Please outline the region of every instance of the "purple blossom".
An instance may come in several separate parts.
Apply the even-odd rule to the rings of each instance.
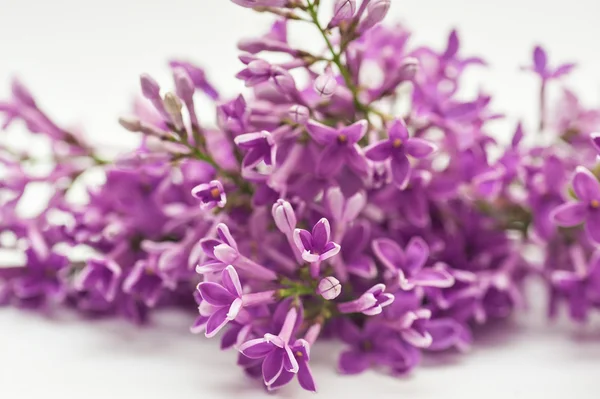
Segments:
[[[405,187],[410,176],[411,165],[407,154],[418,159],[426,157],[433,153],[436,149],[435,145],[422,139],[414,137],[409,138],[407,127],[403,121],[398,119],[389,127],[388,132],[389,136],[388,140],[383,141],[373,144],[365,150],[365,156],[371,160],[380,162],[391,158],[391,167],[393,179],[396,185],[401,188]]]
[[[295,229],[293,238],[297,249],[301,254],[304,260],[311,263],[311,274],[316,277],[319,271],[319,263],[332,257],[340,252],[340,245],[330,240],[330,226],[327,218],[321,218],[314,226],[311,232],[301,229]],[[312,265],[316,265],[314,268]]]
[[[555,223],[561,226],[569,227],[577,225],[585,222],[585,226],[588,237],[596,243],[600,243],[600,184],[597,179],[587,168],[581,166],[577,168],[572,181],[574,191],[578,201],[571,201],[559,206],[553,211],[551,216]]]
[[[288,2],[288,0],[230,0],[234,3],[243,7],[249,8],[266,7],[281,7],[285,6]]]
[[[416,287],[423,287],[427,286],[436,287],[451,287],[455,280],[449,275],[445,269],[437,266],[426,268],[424,267],[429,257],[429,248],[426,242],[420,237],[414,237],[409,241],[405,251],[395,242],[387,238],[382,238],[374,240],[372,245],[374,253],[377,257],[389,271],[391,277],[397,280],[399,287],[404,290],[410,290]]]
[[[381,313],[383,308],[394,302],[394,295],[389,293],[385,293],[386,286],[383,284],[376,284],[359,297],[358,299],[351,301],[338,304],[338,310],[342,313],[362,313],[369,316],[373,316]]]
[[[234,140],[238,147],[246,151],[242,166],[245,168],[251,168],[263,161],[267,166],[273,166],[275,163],[276,151],[274,142],[271,134],[265,130],[260,132],[243,134],[238,136]]]
[[[200,184],[192,189],[192,195],[196,198],[201,199],[201,206],[205,209],[211,209],[216,207],[223,208],[226,203],[226,196],[223,185],[217,180],[214,180],[209,183]]]
[[[94,291],[100,294],[106,300],[110,302],[115,299],[121,281],[122,271],[121,267],[115,262],[109,259],[90,259],[87,263],[86,267],[80,272],[75,283],[75,288],[79,290]]]
[[[536,46],[533,51],[533,66],[524,67],[523,69],[532,71],[538,75],[543,81],[559,78],[571,72],[575,65],[571,63],[562,64],[555,68],[550,67],[548,63],[548,59],[546,51],[540,46]]]
[[[368,164],[360,148],[357,143],[362,139],[366,132],[367,128],[367,122],[362,120],[349,126],[339,129],[335,129],[310,120],[307,125],[307,129],[312,138],[318,143],[325,146],[317,162],[316,170],[319,175],[328,176],[333,176],[337,175],[345,164],[356,173],[360,175],[364,175],[368,173]]]
[[[243,304],[242,297],[242,287],[237,273],[233,266],[227,266],[221,274],[221,284],[210,282],[203,282],[198,285],[197,289],[203,300],[200,306],[201,316],[209,317],[206,323],[206,329],[205,333],[208,338],[215,336],[229,321],[234,320],[237,316],[241,309]]]

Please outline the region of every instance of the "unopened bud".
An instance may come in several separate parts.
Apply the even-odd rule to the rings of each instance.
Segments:
[[[148,99],[153,100],[160,99],[160,87],[156,81],[152,77],[147,74],[142,74],[140,77],[140,82],[143,96]]]
[[[419,67],[419,64],[417,59],[413,57],[406,57],[402,62],[400,69],[400,74],[402,81],[411,80],[415,77]]]
[[[384,19],[388,12],[390,8],[391,4],[391,0],[373,0],[368,4],[367,11],[367,16],[361,24],[360,30],[363,31],[367,30],[379,23]]]
[[[327,67],[324,74],[321,75],[315,80],[314,85],[315,91],[317,91],[321,97],[331,97],[334,93],[337,87],[337,82],[330,67]]]
[[[336,298],[340,295],[342,287],[338,279],[334,277],[329,276],[329,277],[322,278],[318,285],[317,293],[327,300],[332,300]]]
[[[297,223],[297,219],[294,211],[290,203],[284,200],[280,199],[272,206],[272,215],[274,220],[277,227],[282,233],[287,234],[291,234],[296,227]]]
[[[168,92],[165,96],[163,102],[166,111],[171,117],[171,119],[176,128],[180,131],[184,127],[182,114],[181,111],[183,107],[181,101],[174,93]]]
[[[140,120],[134,117],[121,117],[117,120],[122,127],[131,132],[140,132],[141,128],[141,125]]]
[[[292,120],[296,123],[300,125],[304,124],[309,118],[310,113],[307,107],[300,105],[295,105],[290,108],[289,113],[290,116]]]

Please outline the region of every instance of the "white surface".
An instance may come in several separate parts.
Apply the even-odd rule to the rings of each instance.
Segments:
[[[61,122],[82,122],[95,142],[118,146],[134,141],[116,125],[116,116],[127,111],[141,72],[149,72],[170,88],[165,59],[174,55],[204,62],[212,79],[230,95],[241,89],[242,84],[231,77],[240,69],[233,46],[240,37],[262,31],[268,18],[231,5],[228,0],[106,0],[95,3],[77,0],[0,0],[0,94],[8,94],[8,76],[16,72],[30,85],[45,108]],[[156,327],[139,329],[118,321],[84,322],[69,314],[49,320],[34,314],[2,309],[0,315],[0,398],[14,399],[46,397],[75,398],[250,398],[266,396],[260,388],[245,378],[235,365],[235,352],[220,353],[217,342],[188,334],[186,329],[193,316],[161,314]],[[500,326],[481,336],[471,354],[429,359],[407,379],[395,379],[372,372],[356,377],[340,377],[335,374],[335,354],[330,345],[319,345],[314,351],[314,367],[322,398],[352,397],[432,399],[509,398],[598,398],[600,367],[600,331],[590,326],[586,334],[569,327],[546,324],[541,309],[535,309],[510,325]],[[401,19],[414,29],[416,42],[444,45],[449,27],[459,26],[465,51],[486,57],[493,69],[475,74],[475,82],[496,94],[495,107],[532,123],[536,120],[535,82],[517,71],[517,66],[529,62],[532,45],[543,39],[552,62],[576,60],[583,64],[569,81],[590,101],[598,104],[600,89],[600,54],[598,50],[600,3],[596,0],[551,1],[523,0],[485,1],[445,0],[393,1],[392,18]],[[283,397],[311,397],[295,385],[280,392]],[[200,114],[212,117],[212,109],[204,107]],[[498,125],[499,133],[506,134],[507,123]]]

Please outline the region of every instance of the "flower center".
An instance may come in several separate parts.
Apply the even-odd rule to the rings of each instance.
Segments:
[[[398,148],[402,146],[403,142],[401,139],[397,138],[393,140],[392,144],[394,148]]]
[[[338,142],[342,144],[346,143],[347,141],[347,136],[343,134],[342,134],[338,136]]]
[[[296,357],[303,357],[303,355],[301,351],[298,351],[295,353]]]
[[[211,196],[215,199],[219,199],[221,194],[219,189],[217,188],[212,188],[210,192]]]
[[[146,275],[150,276],[154,276],[155,275],[155,271],[149,267],[145,269],[145,271]]]
[[[596,209],[600,208],[600,201],[599,201],[595,199],[594,199],[590,201],[590,206],[595,209]]]
[[[372,341],[366,340],[361,343],[362,350],[363,349],[365,351],[369,351],[371,350],[373,346],[371,342]]]

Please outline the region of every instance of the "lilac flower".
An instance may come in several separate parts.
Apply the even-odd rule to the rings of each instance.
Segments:
[[[299,369],[299,365],[290,345],[290,340],[294,332],[294,327],[297,317],[297,310],[294,308],[290,308],[280,332],[278,335],[268,334],[261,338],[248,341],[240,346],[239,350],[242,354],[251,359],[263,359],[262,372],[265,385],[268,387],[274,384],[284,371],[291,373],[298,373]]]
[[[595,176],[585,167],[578,166],[572,182],[574,191],[577,197],[578,201],[567,202],[554,210],[551,215],[554,222],[561,226],[570,227],[585,222],[585,228],[589,238],[594,242],[600,243],[600,184]]]
[[[571,63],[562,64],[555,68],[551,68],[548,64],[548,61],[546,51],[540,46],[535,46],[533,53],[533,66],[529,67],[524,67],[523,69],[532,71],[538,75],[544,81],[552,79],[556,79],[561,77],[571,72],[571,71],[576,65]]]
[[[222,184],[218,180],[214,180],[209,183],[200,184],[192,189],[192,195],[197,198],[201,200],[201,205],[203,209],[211,209],[216,207],[223,208],[226,203],[226,195]]]
[[[411,156],[418,159],[426,157],[433,153],[436,149],[435,145],[422,139],[413,137],[409,138],[407,127],[403,121],[398,119],[390,126],[388,132],[390,139],[373,144],[365,150],[365,156],[374,161],[384,161],[391,158],[392,174],[394,182],[401,188],[405,187],[410,176],[411,165],[407,155]]]
[[[357,143],[365,135],[367,128],[367,123],[364,119],[349,126],[339,129],[335,129],[310,120],[307,125],[307,129],[312,138],[317,142],[325,146],[317,162],[316,170],[318,174],[325,176],[336,176],[345,164],[359,175],[365,175],[368,171],[368,165]]]
[[[140,260],[135,263],[133,268],[125,278],[123,282],[123,290],[124,292],[133,296],[149,307],[155,307],[163,294],[165,285],[162,278],[157,274],[158,270],[146,260]]]
[[[242,164],[243,168],[251,168],[263,161],[268,166],[273,166],[275,163],[276,151],[273,139],[270,133],[266,131],[260,131],[262,132],[242,134],[234,139],[235,143],[242,149],[247,151]]]
[[[411,290],[418,286],[449,287],[454,283],[454,279],[449,275],[445,269],[438,267],[424,268],[429,256],[429,248],[426,242],[419,237],[414,237],[409,242],[405,251],[395,242],[387,238],[382,238],[374,240],[372,246],[375,254],[391,274],[391,276],[397,279],[400,288],[404,290]]]
[[[80,272],[75,283],[75,289],[82,290],[93,291],[97,292],[106,300],[110,302],[114,300],[117,294],[119,288],[122,271],[121,267],[115,262],[109,259],[90,259],[87,263],[86,267]]]
[[[595,304],[600,303],[600,252],[595,251],[588,264],[586,264],[578,259],[574,260],[574,271],[556,270],[551,275],[551,281],[553,285],[559,293],[565,296],[569,303],[570,313],[574,320],[583,321],[587,319],[589,311]]]
[[[174,69],[181,68],[186,71],[190,78],[195,88],[200,90],[211,99],[215,100],[219,99],[219,94],[215,87],[208,81],[205,71],[199,67],[194,65],[189,62],[178,60],[174,60],[169,62],[170,67]]]
[[[264,51],[288,53],[295,56],[299,52],[289,46],[287,38],[287,19],[278,19],[272,26],[268,33],[258,38],[245,38],[238,42],[238,48],[243,51],[252,54],[256,54]]]
[[[394,295],[389,293],[385,293],[386,286],[383,284],[377,284],[368,290],[357,299],[352,301],[338,304],[338,310],[342,313],[362,313],[369,316],[373,316],[381,313],[383,308],[394,302]]]
[[[342,340],[350,345],[350,349],[342,353],[338,362],[338,368],[341,373],[350,375],[362,373],[372,366],[382,366],[388,368],[395,374],[404,374],[414,367],[420,360],[419,352],[416,348],[397,338],[395,332],[375,322],[367,322],[361,330],[349,320],[343,320],[337,330]]]
[[[330,240],[330,226],[327,218],[321,218],[314,226],[311,232],[301,229],[295,229],[293,238],[297,248],[301,253],[303,259],[307,262],[312,263],[311,268],[311,274],[316,277],[319,271],[319,263],[332,257],[340,252],[340,245]],[[312,265],[316,265],[313,269]]]
[[[206,325],[206,336],[210,338],[214,336],[230,321],[234,320],[237,316],[242,307],[242,289],[240,281],[236,271],[232,266],[227,266],[223,271],[221,275],[221,284],[210,282],[203,282],[199,284],[197,288],[203,300],[200,308],[202,316],[209,316]],[[211,305],[202,307],[204,304]]]
[[[290,382],[294,375],[297,375],[300,386],[304,389],[311,392],[316,392],[317,388],[309,365],[310,357],[310,345],[305,339],[298,339],[290,348],[298,364],[298,369],[297,373],[283,369],[280,376],[268,388],[271,390],[277,389]]]
[[[377,274],[377,269],[372,257],[365,254],[366,250],[369,246],[371,235],[371,225],[364,221],[356,223],[346,231],[344,238],[341,244],[341,257],[335,260],[342,263],[342,268],[346,269],[348,273],[367,279],[375,278]]]
[[[358,192],[349,198],[346,199],[339,187],[333,187],[328,189],[325,195],[325,199],[326,205],[334,221],[341,224],[346,224],[355,220],[367,203],[366,195],[362,192]]]

